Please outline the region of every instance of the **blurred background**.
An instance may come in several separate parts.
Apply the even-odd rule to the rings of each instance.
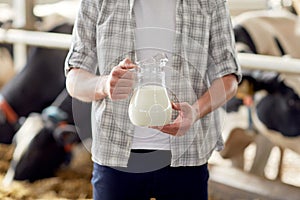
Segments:
[[[63,68],[65,57],[70,45],[72,29],[80,0],[0,0],[0,199],[92,199],[91,177],[92,167],[89,150],[90,146],[90,127],[86,127],[89,122],[90,104],[79,102],[71,98],[64,89],[65,79]],[[226,147],[220,152],[214,152],[209,164],[210,171],[209,192],[211,200],[258,199],[300,200],[300,51],[300,0],[227,0],[232,20],[239,62],[242,68],[243,78],[236,96],[220,109],[223,118],[222,131]],[[74,104],[81,115],[73,113]],[[88,123],[76,123],[84,121]]]

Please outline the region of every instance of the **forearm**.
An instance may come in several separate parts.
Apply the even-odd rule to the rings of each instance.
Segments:
[[[106,97],[107,96],[106,85],[107,80],[108,76],[98,76],[84,70],[83,69],[73,68],[73,69],[69,71],[66,80],[66,88],[69,94],[73,97],[82,101],[86,102],[90,102],[96,100],[100,100]]]
[[[193,106],[193,107],[196,111],[197,115],[197,119],[199,119],[203,117],[209,113],[223,105],[236,94],[238,84],[235,75],[231,74],[215,80],[212,84],[212,85],[204,95],[200,98],[198,100]]]

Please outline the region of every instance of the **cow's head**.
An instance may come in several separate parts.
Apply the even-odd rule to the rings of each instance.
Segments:
[[[294,94],[294,93],[290,88],[286,86],[277,73],[271,72],[253,71],[247,72],[249,71],[244,71],[242,81],[239,83],[237,93],[235,97],[228,101],[224,107],[225,108],[227,112],[234,112],[238,110],[240,106],[244,105],[248,105],[252,104],[252,100],[252,99],[256,92],[261,91],[266,91],[268,95],[269,94],[273,94],[277,93],[282,95],[285,96]],[[251,102],[246,102],[250,99]]]
[[[63,164],[67,164],[70,163],[72,146],[79,141],[76,131],[73,127],[66,127],[70,125],[66,125],[63,127],[58,127],[53,130],[45,127],[40,130],[30,143],[27,149],[24,153],[16,166],[14,179],[19,180],[25,180],[34,181],[40,179],[54,176],[57,169]]]
[[[29,116],[16,134],[14,139],[16,146],[11,164],[4,180],[5,184],[9,184],[12,179],[33,181],[44,178],[54,176],[55,171],[64,163],[70,162],[72,146],[80,141],[74,126],[66,124],[64,124],[61,118],[55,118],[44,113],[42,114],[33,113]],[[65,116],[64,112],[58,116]],[[56,109],[60,112],[63,112],[58,108]]]

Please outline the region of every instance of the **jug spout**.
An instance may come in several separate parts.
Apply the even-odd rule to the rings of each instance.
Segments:
[[[136,62],[138,66],[142,67],[143,66],[151,64],[157,64],[158,66],[165,67],[167,64],[169,60],[167,54],[165,53],[158,53],[156,54],[150,58],[140,61],[138,61]]]

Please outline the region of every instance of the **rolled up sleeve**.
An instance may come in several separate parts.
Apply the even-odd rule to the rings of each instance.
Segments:
[[[82,0],[80,5],[74,25],[72,36],[71,46],[68,54],[65,61],[65,74],[67,75],[68,71],[73,67],[80,68],[95,74],[97,70],[97,61],[96,38],[96,27],[98,15],[98,7],[101,1],[89,0]]]
[[[218,0],[218,1],[212,14],[212,20],[210,34],[210,44],[209,52],[210,54],[208,71],[211,81],[229,74],[235,74],[237,78],[238,82],[240,82],[242,77],[241,70],[240,66],[237,61],[237,56],[235,48],[235,42],[232,24],[227,3],[223,0]]]

